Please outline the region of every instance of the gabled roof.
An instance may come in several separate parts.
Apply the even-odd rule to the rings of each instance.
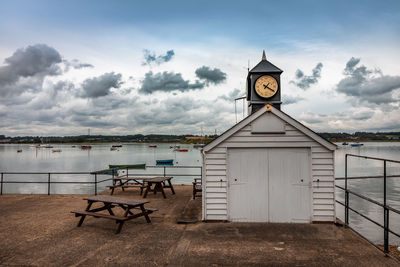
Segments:
[[[267,72],[278,73],[282,73],[283,71],[265,59],[263,59],[253,68],[248,72],[251,73],[262,73]]]
[[[304,134],[317,142],[329,150],[336,150],[337,146],[333,143],[325,139],[310,129],[291,117],[285,113],[275,108],[272,105],[269,107],[270,111],[268,111],[267,107],[262,108],[256,112],[248,116],[238,123],[226,131],[217,138],[203,147],[203,151],[205,152],[209,151],[224,141],[247,125],[261,116],[265,113],[270,112],[278,117],[298,130]]]

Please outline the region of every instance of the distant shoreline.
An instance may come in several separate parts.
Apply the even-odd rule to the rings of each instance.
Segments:
[[[184,144],[182,145],[188,144],[186,145],[195,144],[206,144],[209,142],[186,142],[166,141],[158,141],[138,142],[125,142],[106,141],[102,142],[84,142],[80,143],[74,142],[45,142],[45,144],[49,144],[66,145],[78,145],[76,146],[85,145],[108,144],[122,144],[120,145],[129,144],[152,144],[156,143],[175,144]],[[44,143],[23,142],[0,142],[0,144],[22,144],[37,145],[44,144]]]
[[[74,142],[47,142],[44,144],[63,145],[74,145],[78,146],[83,145],[88,145],[111,144],[109,145],[116,144],[122,144],[120,145],[129,144],[155,144],[159,143],[168,144],[184,144],[182,145],[188,144],[186,145],[195,144],[206,144],[209,142],[188,142],[166,141],[154,141],[126,142],[105,141],[103,142],[84,142],[80,143]],[[400,142],[400,140],[337,140],[333,141],[331,140],[327,140],[334,143],[341,143],[346,142],[350,144],[355,143],[370,143],[374,142],[381,143],[391,143]],[[0,142],[0,144],[17,144],[38,145],[43,143],[23,142]]]

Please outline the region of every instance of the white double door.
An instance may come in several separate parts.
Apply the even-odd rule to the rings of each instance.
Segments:
[[[311,221],[310,149],[304,148],[237,148],[228,150],[228,209],[230,221],[245,222],[294,222],[305,223]]]

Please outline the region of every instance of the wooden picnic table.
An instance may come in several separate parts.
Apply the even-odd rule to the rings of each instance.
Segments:
[[[115,220],[118,225],[116,232],[116,234],[120,233],[120,232],[125,221],[133,219],[138,217],[145,216],[147,223],[151,223],[150,217],[147,216],[158,209],[145,208],[144,205],[150,201],[130,199],[110,196],[102,195],[97,195],[84,198],[84,200],[88,200],[88,204],[85,211],[71,211],[77,217],[81,217],[79,221],[77,226],[80,227],[87,216],[92,216],[96,218],[105,218]],[[116,215],[115,214],[112,209],[116,207],[120,207],[124,212],[122,216]],[[97,202],[103,203],[103,207],[95,208],[91,209],[92,204]],[[107,210],[109,214],[101,213],[99,211]],[[133,209],[140,211],[139,213],[133,214]]]
[[[171,182],[172,177],[168,176],[165,177],[161,177],[147,178],[142,181],[146,184],[146,188],[143,196],[145,199],[149,191],[150,192],[154,192],[155,195],[158,191],[162,193],[164,198],[166,198],[165,191],[164,193],[164,188],[170,188],[173,195],[175,192]],[[152,188],[153,183],[154,184],[154,188]]]
[[[124,189],[130,187],[139,187],[140,189],[140,195],[142,195],[143,189],[146,187],[143,182],[140,181],[149,177],[129,177],[119,176],[121,177],[117,177],[113,178],[113,184],[110,186],[108,186],[111,190],[110,194],[113,195],[115,188],[120,187],[121,187],[122,190],[125,191]]]
[[[158,191],[162,193],[164,198],[167,198],[163,188],[170,188],[172,193],[175,194],[173,186],[171,182],[172,176],[150,177],[119,177],[113,178],[113,185],[109,186],[111,190],[110,194],[113,195],[115,187],[121,187],[123,191],[127,187],[140,187],[140,192],[141,196],[144,188],[145,190],[143,197],[146,199],[148,192],[154,192],[155,195]]]

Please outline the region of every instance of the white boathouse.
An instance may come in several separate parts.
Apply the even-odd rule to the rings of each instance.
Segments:
[[[202,149],[203,163],[203,180],[202,217],[204,221],[263,222],[305,223],[318,222],[333,222],[335,218],[334,169],[334,153],[336,145],[328,141],[280,110],[280,84],[279,75],[283,72],[268,61],[263,53],[263,60],[249,72],[247,98],[249,102],[249,115]]]

